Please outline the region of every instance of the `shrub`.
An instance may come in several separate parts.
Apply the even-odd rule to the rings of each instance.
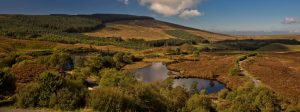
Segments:
[[[53,107],[58,108],[62,110],[71,110],[82,107],[85,103],[85,92],[86,92],[83,87],[82,83],[74,83],[77,82],[71,79],[65,78],[60,75],[61,74],[50,72],[45,72],[40,75],[40,76],[37,82],[38,83],[30,84],[18,93],[17,98],[17,106],[25,108],[30,107],[48,107],[46,108]]]
[[[164,88],[160,89],[160,95],[164,97],[166,100],[165,105],[166,103],[167,109],[167,111],[172,111],[170,112],[178,111],[184,107],[185,107],[186,101],[188,100],[189,94],[181,87],[175,87],[177,88],[172,89],[174,88]]]
[[[266,88],[260,87],[253,87],[255,86],[251,83],[250,83],[238,88],[238,90],[237,91],[233,91],[228,93],[225,99],[230,102],[231,102],[231,104],[227,111],[236,111],[241,112],[239,111],[258,112],[262,111],[271,112],[277,112],[281,110],[280,103],[280,101],[275,93]]]
[[[9,73],[8,69],[2,69],[4,70],[0,70],[0,95],[5,95],[14,91],[16,87],[15,82],[16,84],[16,80],[15,76],[10,73]]]
[[[51,55],[48,59],[48,65],[52,66],[50,67],[55,67],[63,69],[72,69],[73,67],[73,61],[70,55],[65,53],[59,52],[55,52],[55,53]]]
[[[18,55],[14,53],[11,53],[7,55],[3,58],[0,58],[0,68],[9,67],[10,67],[14,64],[16,63],[16,59],[18,56]]]
[[[74,109],[82,107],[84,104],[84,99],[85,97],[83,91],[77,91],[77,92],[73,90],[73,91],[68,88],[62,88],[55,93],[57,94],[52,94],[51,96],[49,105],[56,108],[64,110],[74,110]]]
[[[129,76],[131,75],[127,72],[122,71],[118,71],[115,69],[102,69],[100,75],[101,77],[99,85],[102,87],[106,86],[111,87],[125,87],[131,84],[131,83],[135,83],[137,81],[133,78],[135,77]]]
[[[213,111],[213,108],[211,100],[209,99],[204,95],[201,95],[195,94],[193,95],[188,99],[187,104],[187,106],[186,104],[188,110],[191,111],[199,111],[208,112]]]
[[[17,81],[19,83],[27,83],[32,81],[36,79],[39,75],[40,74],[48,69],[47,68],[47,67],[41,64],[35,63],[37,62],[29,61],[24,61],[22,62],[21,62],[17,64],[16,64],[11,68],[11,72],[16,75]]]
[[[21,90],[21,91],[23,91],[18,93],[16,99],[18,100],[16,100],[17,102],[16,103],[17,107],[26,108],[30,107],[34,107],[38,106],[39,99],[38,101],[39,95],[40,94],[39,91],[40,91],[39,88],[40,88],[38,84],[36,83],[31,83]]]
[[[59,74],[50,72],[45,72],[41,74],[38,80],[39,85],[40,83],[41,90],[42,88],[44,92],[45,91],[51,93],[56,91],[62,88],[65,85],[63,85],[65,81],[63,77]]]
[[[152,85],[136,84],[134,88],[132,90],[133,93],[131,93],[135,96],[136,100],[135,101],[138,106],[138,108],[137,106],[138,111],[147,111],[156,112],[161,111],[163,112],[167,111],[168,107],[167,106],[167,102],[166,98],[161,95],[160,92],[160,87],[159,89],[158,85]]]
[[[90,107],[97,111],[109,112],[122,111],[120,112],[129,111],[135,111],[136,108],[134,102],[134,98],[131,97],[126,94],[125,94],[118,88],[111,88],[103,87],[105,88],[98,89],[90,93],[88,101]]]
[[[237,64],[234,68],[230,69],[230,75],[235,76],[240,75],[241,70],[240,69]]]
[[[102,68],[103,68],[102,60],[102,56],[100,55],[94,54],[90,54],[92,55],[88,55],[84,63],[84,65],[90,69],[90,72],[97,73],[98,73],[98,71]]]

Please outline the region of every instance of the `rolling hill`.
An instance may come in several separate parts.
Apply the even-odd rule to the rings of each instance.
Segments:
[[[84,34],[86,35],[100,37],[120,37],[123,39],[129,39],[131,38],[149,40],[156,40],[165,39],[176,38],[176,36],[172,35],[171,35],[166,31],[175,30],[179,30],[182,32],[204,38],[213,41],[231,39],[236,39],[237,37],[238,36],[215,33],[203,30],[196,29],[178,25],[170,23],[157,20],[152,20],[146,19],[148,20],[128,20],[124,21],[110,22],[106,23],[105,27],[96,31],[85,33]]]
[[[153,47],[172,46],[178,46],[187,43],[191,44],[206,43],[216,44],[213,46],[219,46],[216,50],[254,50],[272,43],[297,44],[299,43],[295,41],[300,40],[300,36],[296,35],[286,35],[264,36],[245,36],[216,33],[199,29],[192,28],[175,24],[157,20],[151,17],[120,14],[103,14],[81,15],[52,14],[50,15],[0,15],[0,36],[18,39],[39,40],[71,44],[90,44],[99,46],[112,45],[125,48],[138,49],[145,49]]]

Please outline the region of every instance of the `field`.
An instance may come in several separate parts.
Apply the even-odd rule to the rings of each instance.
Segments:
[[[207,53],[209,54],[200,54],[199,61],[189,61],[172,64],[168,65],[168,68],[172,70],[179,71],[186,77],[195,77],[211,79],[216,79],[226,84],[229,88],[236,89],[239,85],[243,84],[246,80],[244,77],[238,76],[231,76],[229,73],[230,69],[234,67],[235,65],[235,61],[242,55],[238,54],[220,54],[222,55],[215,54],[211,54]]]
[[[173,38],[175,37],[166,34],[163,30],[168,29],[170,29],[171,28],[167,26],[162,24],[156,24],[159,23],[159,22],[151,20],[132,20],[131,22],[127,21],[123,22],[115,22],[106,24],[106,27],[97,31],[88,33],[83,33],[86,35],[98,37],[120,37],[123,39],[133,39],[131,38],[138,39],[153,40],[168,39]],[[125,24],[128,23],[130,24]]]
[[[121,51],[130,52],[134,52],[134,50],[130,49],[128,49],[111,45],[104,46],[100,46],[84,44],[68,44],[58,43],[46,41],[27,40],[17,39],[13,39],[5,37],[0,37],[0,42],[1,40],[0,47],[0,53],[18,52],[26,53],[27,52],[38,51],[45,50],[64,49],[80,49],[78,48],[87,49],[108,50],[113,51]]]
[[[123,21],[113,22],[107,23],[105,28],[102,28],[96,31],[85,33],[84,34],[86,35],[100,37],[120,37],[123,39],[134,39],[155,40],[159,40],[164,39],[177,38],[176,36],[168,34],[169,33],[165,31],[176,30],[181,30],[189,33],[196,36],[199,36],[199,38],[204,38],[209,40],[210,41],[217,41],[229,39],[235,39],[239,36],[229,35],[225,35],[217,33],[209,32],[202,30],[194,29],[177,25],[160,21],[154,20],[130,20],[128,21]]]
[[[272,53],[262,54],[249,61],[243,65],[246,70],[248,71],[258,79],[264,84],[273,90],[277,93],[281,94],[281,95],[290,99],[291,100],[295,100],[300,99],[299,95],[300,91],[300,61],[300,57],[299,59],[300,53],[298,52],[294,53]]]
[[[300,45],[288,45],[284,44],[274,43],[275,44],[271,44],[258,49],[257,50],[257,51],[268,52],[295,52],[300,51]]]

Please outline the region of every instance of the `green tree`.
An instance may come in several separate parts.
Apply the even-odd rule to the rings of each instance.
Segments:
[[[87,56],[85,61],[84,64],[86,67],[89,67],[90,71],[94,73],[99,73],[97,72],[103,68],[102,59],[103,59],[101,55],[93,54],[92,54]]]
[[[102,86],[105,87],[103,86],[112,87],[124,87],[128,86],[132,83],[135,83],[136,79],[135,81],[134,77],[130,76],[131,75],[127,72],[123,71],[119,71],[115,69],[104,69],[102,70],[101,70],[100,74],[101,78],[99,83],[102,88]]]

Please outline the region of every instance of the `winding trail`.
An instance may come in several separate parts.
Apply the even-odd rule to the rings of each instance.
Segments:
[[[240,68],[240,74],[249,77],[247,78],[251,78],[249,79],[254,83],[255,87],[258,87],[262,85],[261,81],[257,79],[252,75],[244,68],[243,68],[242,64],[249,60],[249,58],[253,58],[251,57],[246,57],[248,58],[242,61],[238,61],[240,62],[238,63]]]

